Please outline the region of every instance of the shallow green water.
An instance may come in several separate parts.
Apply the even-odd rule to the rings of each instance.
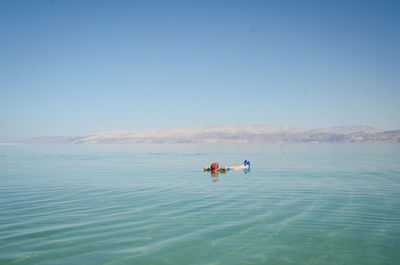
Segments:
[[[103,145],[17,145],[13,146],[0,146],[0,264],[400,264],[400,145],[273,145],[257,146],[135,145],[125,146]],[[240,164],[245,158],[252,162],[252,170],[247,174],[241,171],[215,177],[201,171],[202,167],[216,161],[223,165]]]

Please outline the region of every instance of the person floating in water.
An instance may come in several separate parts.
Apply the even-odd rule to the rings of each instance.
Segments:
[[[227,167],[228,166],[220,167],[219,168],[219,164],[216,162],[212,163],[210,167],[205,166],[203,167],[204,171],[221,172],[221,173],[226,172],[230,170],[249,170],[250,168],[250,161],[245,160],[242,165],[237,166],[233,166]]]

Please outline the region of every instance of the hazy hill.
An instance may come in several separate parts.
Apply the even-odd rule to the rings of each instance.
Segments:
[[[262,125],[221,125],[219,126],[199,126],[178,128],[156,129],[140,131],[115,131],[101,132],[90,135],[74,136],[40,137],[27,139],[21,142],[32,143],[81,143],[85,144],[108,143],[215,143],[315,143],[334,142],[332,143],[347,142],[367,142],[396,143],[400,142],[400,130],[386,131],[367,126],[345,126],[322,129],[305,129],[300,127],[284,126]]]

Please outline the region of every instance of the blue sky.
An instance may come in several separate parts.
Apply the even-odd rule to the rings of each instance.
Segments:
[[[0,137],[83,134],[109,130],[139,130],[153,128],[224,124],[257,124],[294,125],[309,128],[317,128],[344,125],[368,125],[384,129],[400,129],[400,1],[58,1],[16,1],[0,1]]]

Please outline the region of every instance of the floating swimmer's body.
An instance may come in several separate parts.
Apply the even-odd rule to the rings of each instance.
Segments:
[[[244,163],[238,166],[234,166],[226,167],[228,166],[220,167],[219,167],[218,163],[214,162],[215,163],[212,163],[210,167],[205,166],[203,167],[204,171],[222,172],[225,172],[231,170],[246,170],[250,169],[250,161],[245,160]]]

